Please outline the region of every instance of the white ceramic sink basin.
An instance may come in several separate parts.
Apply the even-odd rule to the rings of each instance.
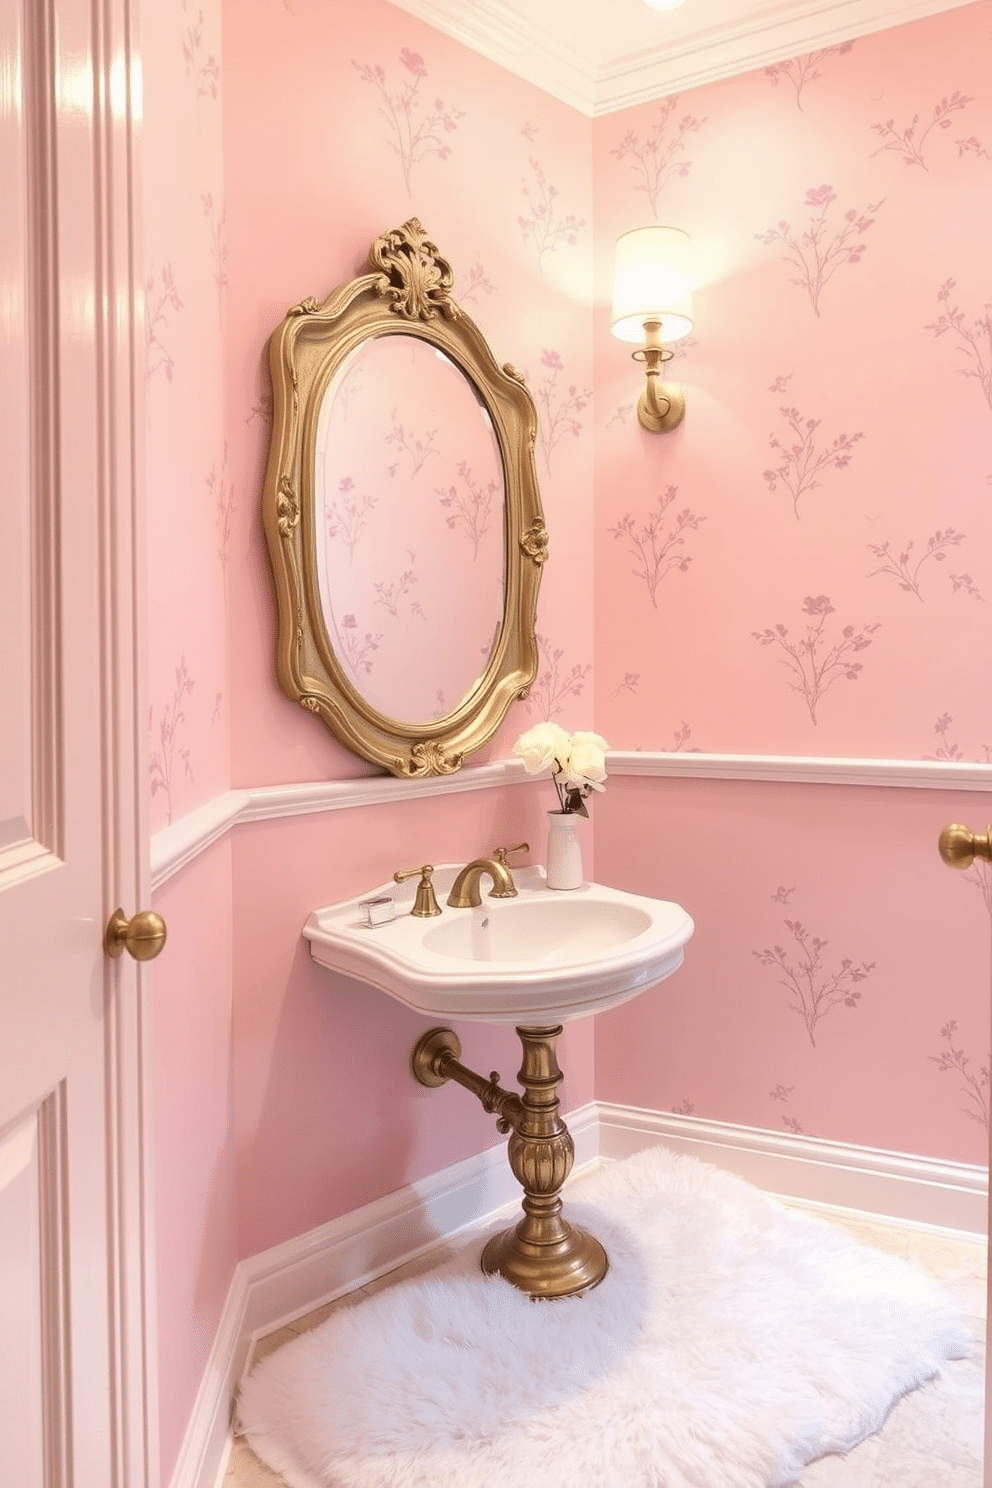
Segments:
[[[481,906],[455,910],[444,902],[460,864],[436,868],[434,882],[442,915],[428,919],[411,916],[415,886],[389,883],[351,901],[313,911],[303,928],[315,963],[327,969],[368,983],[428,1017],[536,1026],[574,1020],[619,1005],[665,979],[680,966],[694,926],[691,917],[676,903],[635,895],[591,882],[569,892],[547,890],[542,867],[513,868],[518,895],[508,900],[489,897],[489,878],[483,875]],[[388,923],[369,928],[361,907],[365,899],[392,897],[398,917]]]

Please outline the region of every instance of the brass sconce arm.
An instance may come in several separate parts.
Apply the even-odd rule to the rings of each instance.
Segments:
[[[638,422],[649,432],[671,431],[681,423],[685,412],[685,395],[680,387],[659,381],[660,369],[674,354],[664,346],[685,337],[693,328],[689,235],[680,229],[659,224],[634,229],[620,236],[616,250],[611,331],[618,339],[638,346],[632,357],[645,366],[646,382],[637,405]]]
[[[661,339],[661,324],[657,319],[644,322],[645,345],[632,353],[632,359],[644,364],[646,382],[637,405],[638,422],[651,432],[665,432],[677,427],[684,417],[686,405],[683,390],[677,385],[659,381],[660,370],[674,355],[672,350],[663,346]]]

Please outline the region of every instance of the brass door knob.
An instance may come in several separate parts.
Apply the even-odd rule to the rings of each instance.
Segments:
[[[941,832],[938,843],[940,855],[946,865],[960,869],[966,869],[971,866],[976,856],[992,861],[992,826],[982,835],[975,835],[965,826],[956,823],[946,826]]]
[[[140,912],[128,919],[121,908],[117,908],[109,920],[104,937],[104,945],[107,955],[116,959],[125,949],[136,961],[146,961],[156,958],[165,944],[167,933],[165,922],[159,914],[152,910]]]

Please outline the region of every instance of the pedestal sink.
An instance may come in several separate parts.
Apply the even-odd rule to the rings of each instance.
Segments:
[[[694,922],[680,905],[589,883],[567,893],[547,889],[543,868],[532,866],[513,870],[517,897],[500,899],[484,895],[477,908],[447,908],[435,918],[413,916],[415,888],[390,882],[356,899],[314,911],[303,928],[315,963],[327,969],[366,982],[428,1017],[515,1025],[523,1047],[522,1095],[501,1088],[496,1070],[486,1079],[460,1062],[461,1044],[451,1028],[432,1027],[417,1041],[411,1056],[411,1070],[421,1084],[438,1087],[452,1079],[473,1093],[509,1135],[509,1165],[524,1189],[522,1221],[487,1244],[480,1261],[486,1274],[496,1272],[536,1300],[578,1295],[601,1282],[609,1260],[597,1239],[563,1219],[560,1193],[575,1156],[571,1136],[558,1114],[557,1090],[562,1078],[554,1050],[563,1023],[615,1007],[663,981],[681,965]],[[442,903],[459,870],[455,864],[433,870],[434,884]]]
[[[541,866],[513,869],[518,897],[498,900],[484,894],[478,909],[446,909],[436,919],[411,916],[415,892],[412,885],[383,884],[357,899],[313,911],[303,928],[315,962],[324,968],[365,981],[428,1017],[531,1026],[566,1022],[615,1007],[664,980],[682,964],[685,944],[693,933],[693,919],[676,903],[631,894],[592,882],[567,892],[547,889]],[[371,928],[365,921],[364,903],[392,898],[397,918]],[[433,880],[441,904],[458,872],[456,864],[435,868]]]

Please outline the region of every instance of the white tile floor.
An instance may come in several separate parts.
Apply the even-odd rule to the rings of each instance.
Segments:
[[[974,1325],[976,1344],[972,1357],[947,1364],[943,1377],[898,1401],[882,1431],[844,1457],[830,1456],[810,1465],[799,1480],[799,1488],[982,1488],[986,1298],[986,1248],[984,1243],[832,1212],[820,1216],[844,1226],[863,1243],[914,1260],[942,1281]],[[432,1270],[452,1252],[443,1246],[406,1266],[266,1337],[257,1347],[255,1359],[277,1347],[291,1335],[319,1325],[334,1307],[406,1278]],[[223,1488],[283,1488],[283,1480],[266,1468],[242,1440],[234,1439]]]

